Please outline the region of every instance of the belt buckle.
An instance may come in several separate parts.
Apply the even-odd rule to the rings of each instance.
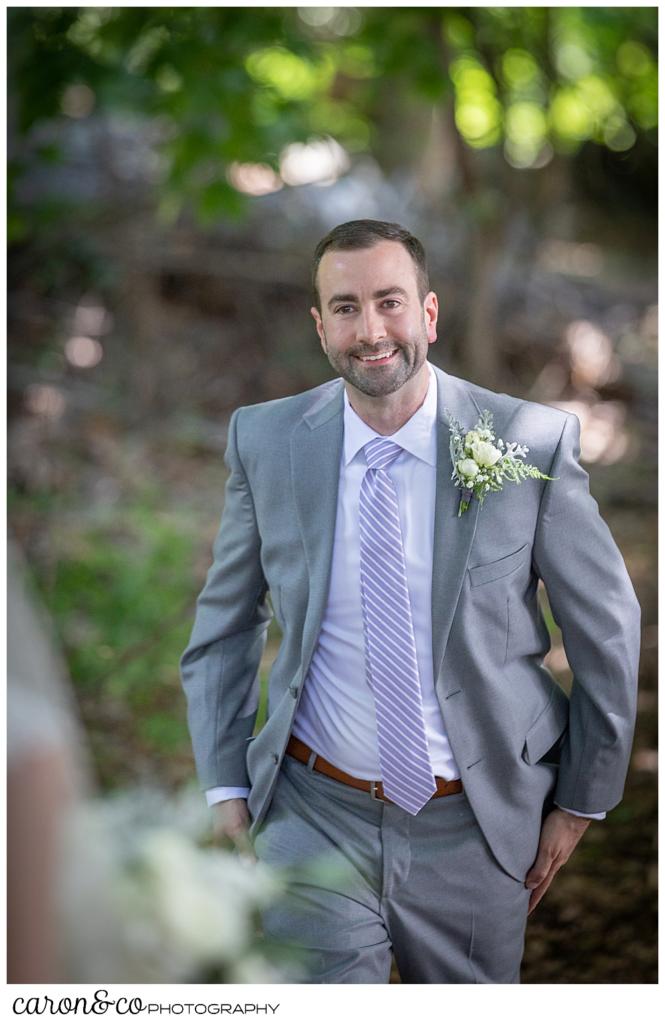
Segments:
[[[386,802],[382,797],[377,796],[377,781],[371,780],[369,784],[370,788],[369,789],[370,797],[375,800],[379,802]]]

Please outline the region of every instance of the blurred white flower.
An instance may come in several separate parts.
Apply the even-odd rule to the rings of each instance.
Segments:
[[[228,983],[241,984],[266,984],[281,983],[285,981],[285,975],[265,957],[259,954],[249,954],[243,958],[235,965],[230,968]]]
[[[255,930],[257,911],[271,903],[281,892],[281,882],[265,865],[240,860],[235,854],[197,844],[209,831],[209,816],[198,792],[191,789],[171,798],[157,792],[140,790],[86,803],[79,808],[69,830],[68,850],[83,842],[93,850],[94,876],[70,871],[62,888],[63,920],[79,975],[104,976],[107,980],[141,983],[192,982],[211,975],[224,981],[244,973],[247,981],[282,980],[262,951]],[[253,964],[261,966],[261,976],[252,976]]]

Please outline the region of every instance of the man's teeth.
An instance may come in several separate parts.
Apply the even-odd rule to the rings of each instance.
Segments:
[[[396,350],[393,350],[389,352],[384,352],[376,355],[370,356],[361,356],[360,358],[364,361],[375,361],[386,358],[393,355]]]

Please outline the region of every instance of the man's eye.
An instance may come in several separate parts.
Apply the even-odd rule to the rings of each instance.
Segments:
[[[390,309],[395,308],[400,305],[399,300],[393,299],[388,299],[382,304]]]
[[[335,314],[344,314],[353,311],[354,306],[348,305],[343,305],[345,306],[340,306],[335,309]]]

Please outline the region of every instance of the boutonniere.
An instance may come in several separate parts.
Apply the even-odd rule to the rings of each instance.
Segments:
[[[518,484],[528,478],[551,480],[556,479],[543,474],[536,466],[523,462],[530,448],[515,442],[506,443],[501,439],[496,440],[493,428],[493,414],[485,409],[472,430],[465,431],[459,422],[446,410],[450,428],[450,450],[453,467],[452,479],[461,492],[458,517],[468,510],[472,496],[476,498],[482,506],[487,493],[501,491],[505,482]]]

